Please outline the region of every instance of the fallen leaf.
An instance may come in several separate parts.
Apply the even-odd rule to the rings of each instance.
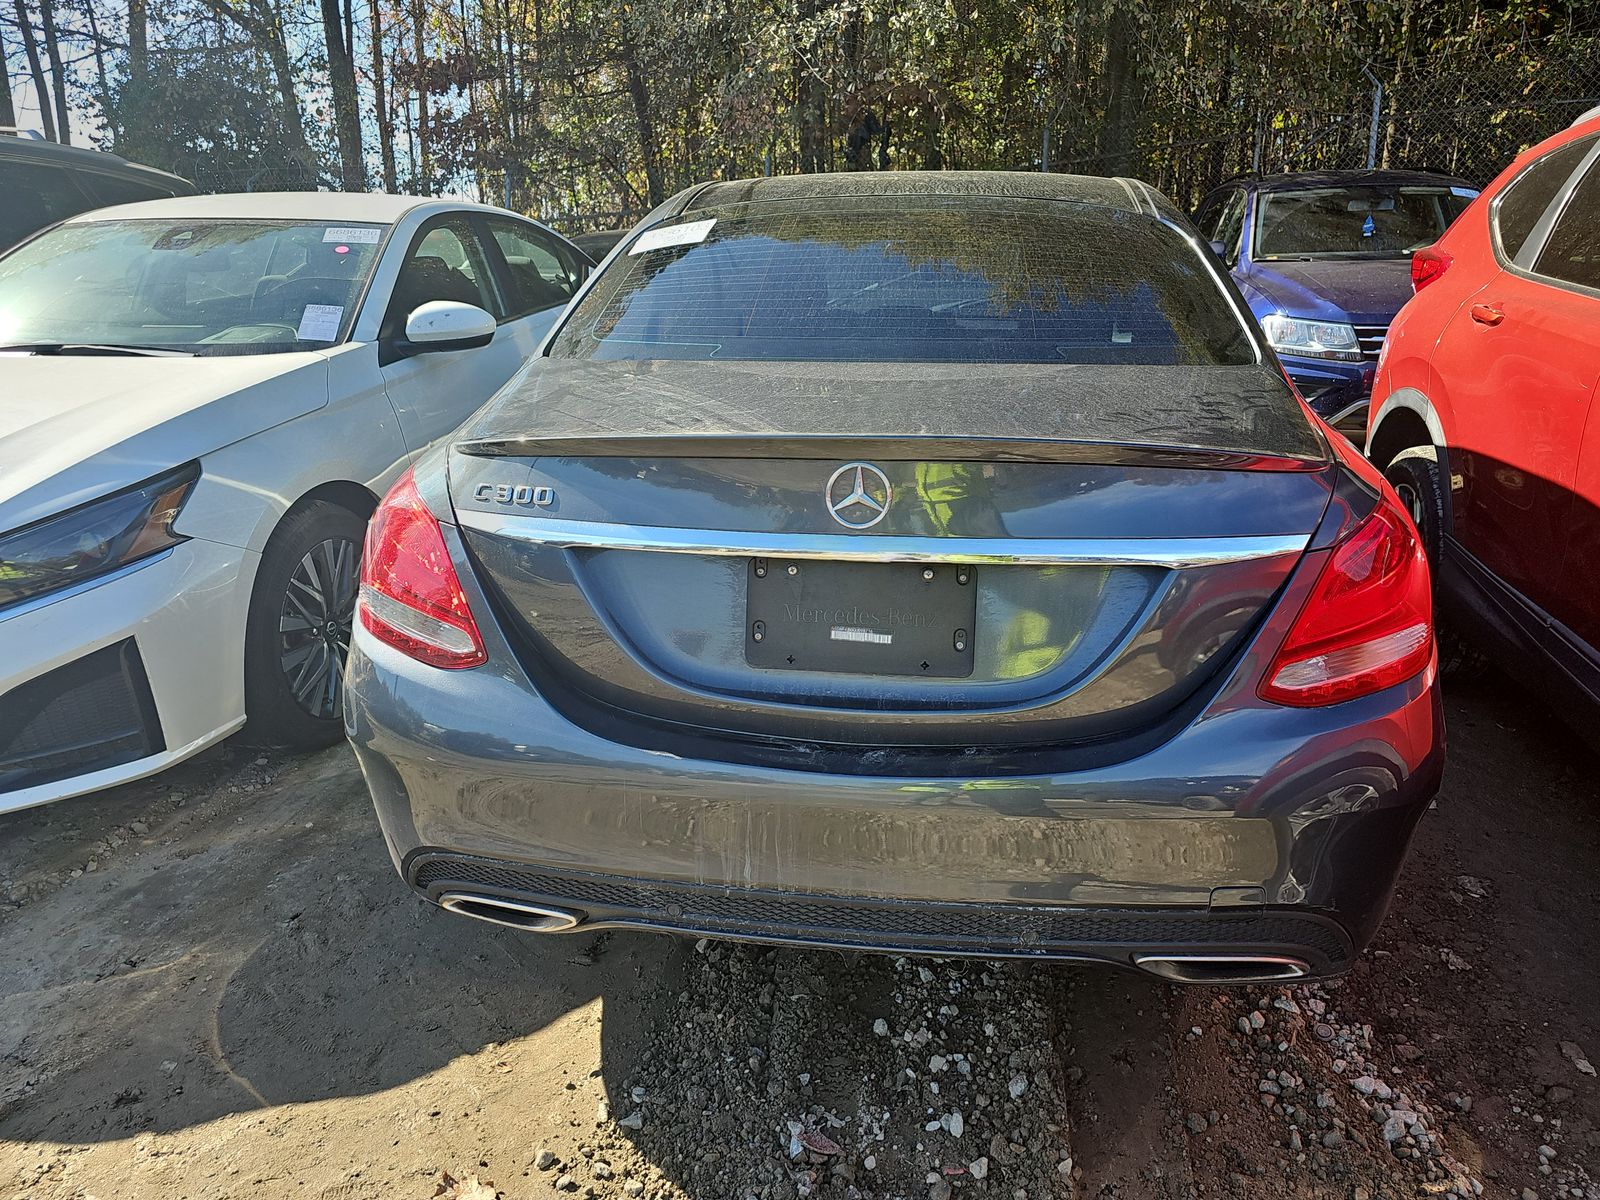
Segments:
[[[832,1156],[842,1154],[842,1149],[839,1145],[826,1135],[814,1130],[803,1130],[798,1134],[800,1143],[807,1149],[819,1154]]]

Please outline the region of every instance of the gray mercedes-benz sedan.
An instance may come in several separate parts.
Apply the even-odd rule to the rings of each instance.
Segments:
[[[932,953],[1099,960],[1193,981],[1285,979],[1346,969],[1379,924],[1414,825],[1438,789],[1443,747],[1428,568],[1415,528],[1386,483],[1301,403],[1212,253],[1170,202],[1140,182],[1046,174],[861,173],[710,184],[683,192],[650,215],[576,297],[543,349],[448,447],[423,458],[382,503],[368,531],[345,719],[397,867],[409,885],[450,910],[535,931],[641,926],[705,936]]]

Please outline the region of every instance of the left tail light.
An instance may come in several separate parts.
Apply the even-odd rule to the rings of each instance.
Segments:
[[[1310,594],[1267,671],[1258,695],[1271,702],[1300,707],[1324,706],[1357,698],[1408,680],[1429,666],[1434,650],[1431,575],[1419,534],[1387,485],[1376,509],[1343,541],[1331,551]]]
[[[478,667],[488,659],[483,642],[437,521],[419,496],[410,470],[406,471],[380,504],[369,523],[363,555],[358,611],[362,627],[377,639],[426,664],[447,669]]]

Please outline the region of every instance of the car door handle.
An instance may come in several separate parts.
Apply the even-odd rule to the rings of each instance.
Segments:
[[[1491,326],[1498,326],[1504,319],[1505,314],[1501,309],[1493,305],[1480,303],[1472,305],[1469,311],[1472,320],[1480,324]]]

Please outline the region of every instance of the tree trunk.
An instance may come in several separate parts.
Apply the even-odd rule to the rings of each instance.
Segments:
[[[1400,99],[1397,93],[1409,74],[1414,6],[1410,0],[1403,7],[1400,38],[1394,74],[1389,84],[1389,114],[1384,128],[1379,166],[1387,167],[1392,160],[1397,132],[1397,118],[1400,108]]]
[[[9,77],[9,72],[0,68],[0,125],[16,127],[17,123]],[[0,65],[8,62],[9,51],[5,44],[2,27],[0,29]]]
[[[142,87],[148,80],[148,19],[147,0],[128,0],[127,10],[128,46],[128,68],[130,81]]]
[[[628,27],[629,16],[625,10],[619,13],[620,44],[629,93],[636,118],[641,149],[642,164],[645,172],[649,205],[654,207],[666,199],[661,169],[657,133],[652,112],[649,85],[642,68],[631,31]]]
[[[1133,14],[1125,5],[1114,8],[1108,21],[1104,88],[1105,100],[1105,117],[1100,146],[1101,171],[1111,175],[1125,175],[1133,172],[1138,100],[1136,92],[1139,79],[1137,29]]]
[[[39,0],[39,4],[46,56],[50,65],[58,136],[61,143],[65,145],[71,143],[66,77],[60,53],[54,10],[54,0]],[[42,95],[40,101],[42,109],[45,101]]]
[[[272,24],[265,27],[264,48],[272,64],[280,99],[280,115],[290,156],[303,165],[308,175],[314,177],[317,173],[316,160],[305,138],[292,66],[281,26],[274,20]]]
[[[814,173],[826,170],[825,92],[815,73],[821,49],[819,42],[814,37],[803,53],[797,50],[795,61],[796,128],[800,172]],[[812,22],[818,13],[818,0],[799,0],[797,15],[799,22]]]
[[[381,165],[384,190],[392,194],[398,191],[392,122],[386,92],[380,0],[368,0],[371,25],[372,74],[377,128],[379,136]]]
[[[367,189],[361,136],[359,102],[350,45],[347,39],[339,0],[319,0],[331,85],[335,126],[340,153],[343,189],[348,192],[363,192]]]
[[[1223,120],[1232,121],[1232,90],[1238,32],[1236,26],[1236,11],[1232,2],[1226,4],[1223,31],[1223,41],[1226,51],[1220,55],[1219,74],[1213,101],[1214,108]],[[1228,173],[1225,157],[1227,145],[1222,138],[1212,143],[1209,153],[1206,176],[1197,189],[1201,194],[1216,186]]]
[[[56,128],[51,109],[50,95],[42,67],[33,27],[24,0],[13,0],[35,94],[40,108],[41,123],[46,137],[50,140],[56,140]]]
[[[91,2],[85,5],[85,13],[88,22],[94,57],[98,90],[98,98],[105,121],[112,131],[114,145],[121,135],[120,123],[114,110],[114,100],[109,81],[109,75],[106,59],[106,44],[100,35],[95,4]]]
[[[924,170],[943,170],[945,165],[942,146],[943,114],[930,95],[924,106],[923,137]]]
[[[418,167],[416,189],[420,195],[431,195],[432,168],[429,143],[428,83],[425,66],[425,24],[426,6],[424,0],[413,0],[412,13],[415,70],[418,106],[416,129]]]

